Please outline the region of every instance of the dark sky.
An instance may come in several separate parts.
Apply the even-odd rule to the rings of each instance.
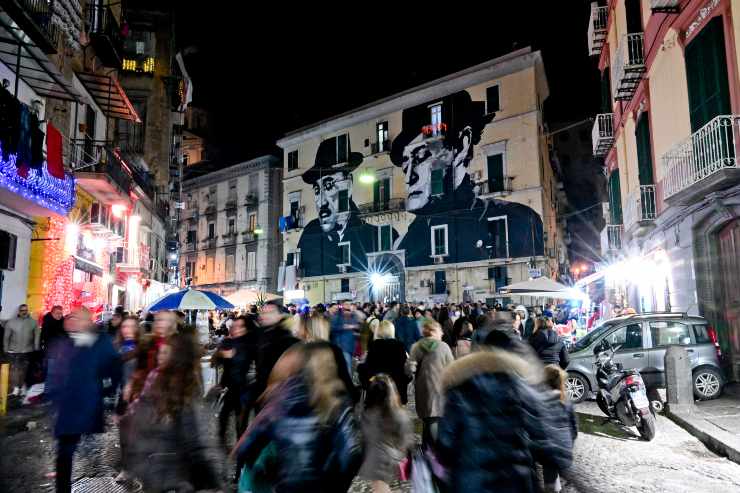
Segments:
[[[528,45],[542,49],[551,90],[550,100],[546,104],[546,118],[554,129],[561,123],[590,117],[598,107],[598,79],[594,61],[587,56],[586,36],[590,1],[586,0],[472,3],[468,2],[412,2],[413,11],[402,12],[397,1],[386,5],[375,2],[345,2],[332,8],[299,10],[284,2],[272,2],[276,8],[257,11],[254,3],[211,0],[212,8],[183,9],[177,20],[178,45],[197,47],[197,53],[188,57],[188,67],[194,79],[195,103],[211,111],[210,138],[224,153],[225,159],[244,159],[275,150],[274,142],[286,132]]]

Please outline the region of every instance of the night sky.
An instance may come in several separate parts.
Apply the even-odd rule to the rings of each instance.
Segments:
[[[214,9],[183,9],[177,20],[177,43],[181,48],[189,47],[188,66],[194,80],[195,104],[210,110],[210,142],[222,150],[226,160],[250,158],[266,152],[278,152],[273,143],[286,132],[528,45],[542,50],[552,94],[546,104],[546,117],[554,129],[557,122],[575,121],[591,116],[598,107],[598,79],[594,60],[587,56],[586,36],[590,2],[586,0],[550,1],[539,0],[531,2],[494,2],[485,11],[467,2],[451,2],[444,5],[458,5],[460,9],[441,9],[437,3],[411,3],[414,12],[402,12],[396,2],[384,5],[377,2],[357,3],[344,3],[333,8],[299,10],[280,1],[273,10],[257,10],[252,3],[213,1]]]

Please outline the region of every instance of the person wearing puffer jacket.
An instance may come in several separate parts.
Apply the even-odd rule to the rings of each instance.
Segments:
[[[543,402],[549,422],[549,427],[554,445],[561,448],[560,454],[571,459],[574,442],[578,434],[577,421],[572,403],[568,400],[565,388],[567,373],[556,365],[548,365],[544,368],[545,382],[545,391]],[[559,475],[565,472],[550,464],[543,464],[543,476],[546,493],[560,493],[561,487]]]
[[[446,492],[452,493],[493,491],[511,493],[533,493],[539,491],[535,462],[551,465],[563,471],[570,466],[572,458],[556,442],[549,428],[541,393],[534,387],[542,384],[543,376],[542,366],[528,347],[501,330],[493,330],[486,339],[487,350],[474,353],[456,361],[445,370],[442,383],[445,393],[445,407],[439,426],[435,450],[439,460],[448,472]]]
[[[566,346],[561,340],[560,337],[554,329],[552,319],[545,318],[543,327],[532,335],[529,340],[531,345],[541,360],[543,364],[554,364],[558,365],[563,369],[567,368],[569,362],[569,358]]]

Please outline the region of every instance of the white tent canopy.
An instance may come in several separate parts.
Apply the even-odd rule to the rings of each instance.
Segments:
[[[500,293],[508,295],[543,297],[565,299],[583,299],[588,296],[576,288],[569,287],[545,277],[541,277],[532,280],[524,281],[508,285],[499,289]]]

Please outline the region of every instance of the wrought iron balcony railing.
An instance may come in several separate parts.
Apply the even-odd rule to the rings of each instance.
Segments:
[[[608,252],[614,252],[621,251],[622,247],[623,224],[607,224],[606,228],[607,236],[607,246]]]
[[[631,100],[641,80],[646,69],[644,51],[644,33],[640,33],[625,34],[619,44],[617,53],[613,63],[612,72],[612,85],[615,100],[627,101]]]
[[[599,114],[596,116],[592,130],[592,143],[594,156],[606,156],[613,145],[615,140],[614,136],[613,119],[613,113],[607,113],[605,114]]]
[[[665,175],[662,182],[663,186],[663,196],[666,201],[670,201],[673,197],[704,181],[718,189],[722,188],[728,173],[738,174],[738,157],[740,138],[740,115],[719,115],[663,155],[662,160]]]
[[[17,1],[3,2],[3,7],[7,7],[12,16],[14,21],[21,27],[28,36],[32,38],[45,53],[50,54],[57,53],[57,47],[58,47],[62,32],[60,28],[53,20],[54,15],[52,2],[45,0],[15,0]]]
[[[588,46],[590,55],[600,55],[607,38],[608,19],[609,7],[605,6],[600,7],[595,1],[591,5],[591,12],[588,29]]]
[[[384,213],[405,211],[405,199],[401,198],[396,198],[383,201],[374,202],[358,205],[359,215],[370,215]]]
[[[217,240],[214,236],[213,238],[207,238],[203,240],[202,239],[202,244],[205,249],[215,249],[217,245]]]
[[[641,226],[648,222],[652,222],[657,218],[656,195],[656,185],[642,185],[627,197],[624,212],[624,225],[627,230],[631,230],[634,226]]]
[[[123,42],[121,35],[121,30],[117,18],[109,6],[104,6],[91,2],[86,8],[86,24],[91,43],[95,50],[97,56],[105,66],[119,68],[122,62]]]
[[[513,177],[509,176],[505,176],[500,180],[494,180],[490,179],[486,181],[481,182],[476,185],[478,187],[478,195],[482,196],[491,195],[504,195],[512,193],[513,189]]]
[[[385,140],[383,141],[379,141],[371,143],[371,150],[372,154],[377,154],[390,151],[390,140]]]
[[[651,10],[656,13],[678,13],[680,10],[680,0],[650,0]]]
[[[258,197],[254,194],[247,194],[245,198],[245,200],[244,204],[247,206],[253,206],[257,205],[258,201]]]

